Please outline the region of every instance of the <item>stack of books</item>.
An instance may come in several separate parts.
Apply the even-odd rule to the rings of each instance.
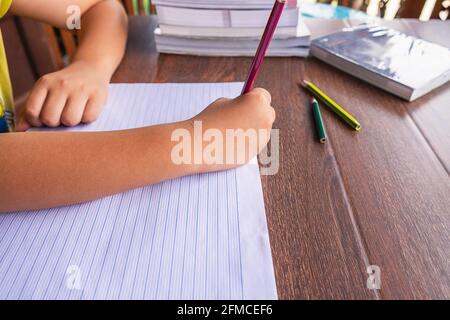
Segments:
[[[155,38],[158,51],[164,53],[212,56],[254,56],[275,0],[223,0],[219,1],[207,0],[155,0],[157,14],[159,26],[155,31]],[[266,56],[291,56],[304,57],[309,54],[310,38],[310,32],[303,22],[297,0],[288,0]]]

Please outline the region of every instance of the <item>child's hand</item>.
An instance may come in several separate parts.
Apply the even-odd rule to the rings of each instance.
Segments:
[[[238,143],[235,143],[234,150],[230,150],[229,145],[225,146],[224,153],[225,158],[227,152],[234,152],[235,156],[239,154],[245,156],[245,162],[249,161],[264,149],[270,139],[271,130],[275,117],[275,111],[271,104],[271,95],[264,89],[257,88],[244,95],[234,99],[228,99],[222,98],[216,101],[209,106],[201,113],[192,119],[191,124],[201,120],[203,133],[210,129],[217,129],[221,131],[225,143],[227,130],[232,129],[236,133],[241,129],[245,132],[254,131],[257,135],[257,142],[253,147],[246,136],[245,148],[239,148]],[[220,170],[244,164],[243,163],[235,163],[231,165],[225,165],[201,167],[200,171],[211,171]]]
[[[31,126],[39,127],[41,126],[56,127],[61,125],[70,126],[74,126],[83,123],[89,123],[97,119],[106,100],[107,96],[109,79],[103,76],[101,72],[96,68],[82,61],[78,61],[59,71],[48,74],[39,79],[32,89],[17,125],[17,131],[25,131]]]

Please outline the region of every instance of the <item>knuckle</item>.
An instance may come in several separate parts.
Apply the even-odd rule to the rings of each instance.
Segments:
[[[229,101],[229,99],[222,97],[220,98],[217,99],[217,101],[216,99],[214,103],[223,103]]]
[[[50,84],[51,80],[51,76],[47,74],[47,75],[42,76],[38,81],[39,83],[43,85],[47,85]]]
[[[61,89],[66,90],[70,88],[70,81],[67,79],[66,79],[62,78],[64,79],[59,79],[58,81],[58,85]]]
[[[25,110],[25,114],[27,118],[35,119],[39,118],[39,110],[32,108],[28,108]]]
[[[58,119],[47,115],[41,115],[40,120],[45,126],[52,127],[56,127],[60,125],[60,123]]]
[[[87,112],[83,115],[82,120],[82,122],[86,124],[91,123],[97,120],[98,116],[99,115],[95,112]]]
[[[250,93],[248,96],[249,105],[253,108],[261,108],[261,105],[265,106],[265,100],[260,94],[255,92],[256,93]]]
[[[255,96],[259,101],[261,103],[267,104],[271,102],[271,96],[269,92],[265,89],[261,88],[255,88],[253,92]]]
[[[84,94],[89,92],[88,87],[83,83],[81,83],[77,85],[79,93],[80,93]]]
[[[73,127],[79,124],[79,120],[78,120],[73,117],[65,115],[64,114],[61,118],[61,123],[65,126],[69,127]]]

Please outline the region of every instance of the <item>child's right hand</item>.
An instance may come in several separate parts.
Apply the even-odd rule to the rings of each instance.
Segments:
[[[275,111],[271,104],[271,96],[269,92],[264,89],[258,88],[246,94],[233,99],[222,98],[217,100],[210,105],[202,112],[190,121],[191,125],[196,121],[201,121],[204,134],[209,129],[219,129],[225,143],[226,137],[226,131],[231,129],[235,132],[240,129],[246,132],[252,131],[257,133],[257,144],[253,147],[246,138],[245,150],[241,149],[237,150],[237,142],[233,151],[236,155],[245,151],[245,162],[249,161],[262,151],[269,141],[272,127],[275,120]],[[235,167],[244,163],[235,163],[231,165],[202,167],[202,171],[220,170],[226,168]],[[231,150],[225,148],[230,147],[225,145],[224,155]],[[207,145],[212,142],[203,142]]]

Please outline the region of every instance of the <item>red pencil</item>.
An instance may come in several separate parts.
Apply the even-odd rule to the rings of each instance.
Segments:
[[[287,0],[276,0],[271,13],[267,24],[254,58],[247,77],[242,93],[243,94],[247,93],[252,90],[255,81],[261,65],[264,59],[266,53],[271,41]]]

